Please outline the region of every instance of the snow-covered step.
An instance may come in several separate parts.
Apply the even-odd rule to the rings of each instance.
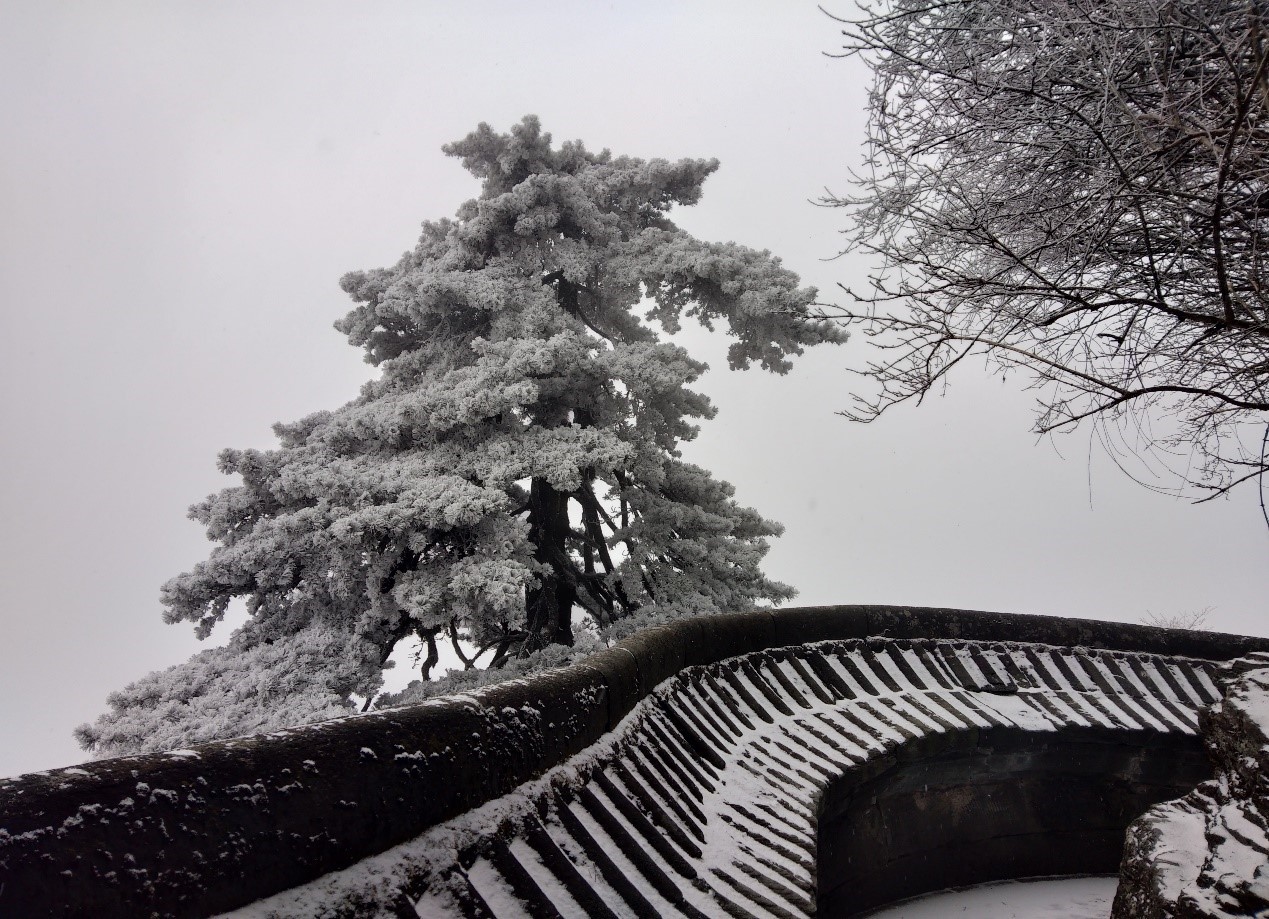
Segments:
[[[998,642],[869,639],[826,642],[759,652],[680,672],[640,703],[602,752],[584,752],[519,791],[369,861],[322,880],[328,893],[365,889],[363,871],[397,879],[377,884],[384,903],[408,890],[419,915],[515,917],[730,917],[734,919],[802,919],[816,914],[820,818],[826,795],[841,801],[853,785],[933,750],[974,750],[977,738],[1048,737],[1063,732],[1098,732],[1089,737],[1195,734],[1197,708],[1216,696],[1210,663],[1150,655]],[[271,898],[264,916],[303,915],[301,890]]]

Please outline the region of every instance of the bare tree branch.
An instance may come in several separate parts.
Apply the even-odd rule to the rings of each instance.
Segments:
[[[1118,435],[1134,438],[1128,452],[1154,452],[1175,479],[1213,497],[1269,472],[1261,429],[1269,420],[1269,274],[1264,255],[1269,239],[1269,53],[1263,40],[1265,6],[1248,0],[943,0],[894,0],[836,19],[846,25],[844,55],[861,54],[872,66],[868,159],[851,196],[827,195],[821,202],[850,214],[849,248],[878,255],[881,267],[856,309],[822,308],[822,316],[861,330],[879,356],[854,369],[873,381],[876,390],[858,394],[848,416],[865,422],[906,401],[918,402],[958,364],[977,354],[1001,369],[1025,368],[1040,394],[1036,431],[1047,432],[1091,422],[1109,446]]]

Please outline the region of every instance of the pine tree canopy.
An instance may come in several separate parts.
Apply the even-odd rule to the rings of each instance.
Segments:
[[[682,459],[679,448],[715,410],[691,385],[707,368],[663,336],[677,331],[684,316],[730,332],[729,365],[784,373],[805,346],[843,338],[839,329],[807,314],[816,294],[767,251],[696,240],[668,219],[672,206],[695,204],[716,160],[641,160],[590,152],[578,141],[554,147],[535,117],[527,117],[503,135],[485,125],[444,149],[482,182],[481,194],[448,219],[425,223],[418,244],[393,267],[346,274],[341,283],[356,305],[336,326],[382,372],[345,406],[274,427],[280,443],[274,450],[224,450],[219,469],[242,480],[190,509],[215,545],[207,559],[162,586],[166,622],[192,622],[201,638],[209,634],[235,598],[245,598],[249,617],[224,648],[211,649],[109,696],[110,711],[77,731],[81,743],[101,756],[156,750],[346,714],[376,695],[392,648],[411,636],[420,641],[423,679],[380,705],[428,695],[440,641],[452,645],[474,683],[562,661],[645,624],[783,601],[794,591],[765,577],[758,566],[779,526],[733,500],[733,487]]]

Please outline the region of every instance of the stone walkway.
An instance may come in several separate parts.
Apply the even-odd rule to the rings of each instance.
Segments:
[[[860,866],[869,858],[873,836],[844,839],[837,854],[822,852],[821,823],[836,813],[849,814],[861,790],[892,797],[896,806],[926,808],[949,819],[973,819],[994,792],[971,804],[970,813],[946,817],[955,790],[947,770],[959,762],[989,773],[1041,764],[1044,756],[1065,763],[1070,748],[1045,745],[1060,735],[1101,756],[1107,738],[1194,737],[1197,709],[1219,699],[1214,663],[1155,655],[1010,643],[947,640],[841,640],[760,652],[685,670],[644,700],[609,738],[519,790],[429,830],[423,836],[353,866],[229,914],[236,916],[396,915],[498,917],[498,919],[716,917],[717,919],[788,919],[816,914],[817,873],[831,870],[867,900],[865,873],[905,870],[902,860],[922,855],[905,841],[903,826],[863,828],[875,835],[878,864]],[[905,786],[897,799],[889,784],[899,765],[940,762],[945,786],[933,792]],[[1125,762],[1135,789],[1150,784],[1138,759]],[[1013,810],[1043,808],[1046,786]]]

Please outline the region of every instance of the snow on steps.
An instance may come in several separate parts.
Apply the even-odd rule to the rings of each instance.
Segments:
[[[1187,919],[1221,919],[1269,916],[1269,656],[1261,652],[1223,666],[1224,700],[1200,713],[1203,735],[1217,769],[1216,778],[1203,783],[1183,798],[1158,805],[1137,819],[1129,829],[1119,888],[1112,913],[1116,919],[1161,919],[1178,916]]]
[[[636,737],[644,747],[630,772],[672,809],[671,798],[690,816],[670,811],[701,850],[711,848],[713,839],[734,837],[774,865],[791,868],[814,857],[785,825],[798,811],[772,813],[744,805],[741,775],[757,787],[776,769],[771,786],[791,794],[815,769],[786,752],[807,724],[845,749],[853,742],[830,725],[793,721],[780,707],[819,719],[789,695],[783,684],[808,680],[792,669],[753,684],[744,673],[728,677],[729,665],[708,671],[725,694],[747,687],[749,698],[732,699],[755,729],[773,731],[765,741],[720,737],[732,746],[715,750],[729,766],[726,790],[749,812],[708,810],[687,788],[716,767],[696,764],[683,746],[691,741],[666,714],[643,735],[636,731],[667,690],[682,683],[685,668],[704,667],[764,649],[791,648],[819,641],[883,637],[963,645],[972,660],[935,665],[936,672],[986,676],[967,643],[1024,642],[1221,662],[1269,649],[1269,640],[1048,616],[1001,614],[956,609],[857,605],[766,609],[682,620],[643,631],[574,666],[488,687],[472,693],[255,736],[212,742],[184,751],[110,759],[0,780],[0,916],[208,917],[314,882],[335,885],[330,903],[315,902],[312,915],[372,915],[386,904],[395,915],[414,915],[414,907],[396,894],[448,896],[429,867],[453,863],[455,852],[480,854],[478,845],[504,820],[504,838],[533,842],[515,831],[529,807],[550,825],[559,809],[546,775],[568,802],[581,801],[568,812],[587,828],[594,820],[577,790]],[[872,737],[859,725],[872,725],[892,691],[862,694],[858,711],[841,723],[867,757],[857,770],[876,767],[925,743],[959,742],[992,729],[949,729],[885,753],[894,737]],[[1096,691],[1071,689],[1066,701],[1064,682],[1093,679],[1074,658],[1044,668],[1057,689],[1048,688],[1046,707],[1072,723],[1102,724],[1103,708]],[[620,880],[609,881],[581,848],[567,850],[589,885],[620,916],[630,900]],[[779,893],[744,871],[718,862],[723,879],[704,866],[706,885]],[[1176,732],[1101,730],[1145,740],[1195,738]],[[798,657],[812,671],[802,695],[827,679],[813,659]],[[936,692],[930,715],[961,704],[953,694]],[[988,707],[1006,720],[1021,716],[1002,695]],[[569,871],[558,860],[542,862],[553,876]],[[684,881],[667,862],[665,876],[681,890]],[[333,881],[354,864],[360,881]],[[1193,696],[1183,681],[1171,689],[1181,701]],[[609,777],[617,793],[645,794]],[[688,759],[668,764],[664,759],[676,746]],[[990,683],[959,691],[992,695]],[[597,784],[594,800],[617,806]],[[711,846],[704,846],[689,829],[695,822]],[[744,767],[734,763],[738,748],[749,750]],[[625,870],[615,846],[605,854]],[[838,678],[854,692],[853,672]],[[746,840],[765,835],[761,851]],[[1157,674],[1165,682],[1179,678],[1168,670]]]
[[[681,671],[641,703],[605,740],[517,790],[354,866],[227,914],[240,917],[379,915],[515,919],[544,917],[778,919],[816,914],[819,821],[826,791],[849,774],[859,781],[884,772],[900,758],[949,749],[954,737],[974,742],[992,732],[1195,735],[1198,710],[1219,698],[1213,662],[1139,653],[1006,642],[858,639],[763,651]]]

